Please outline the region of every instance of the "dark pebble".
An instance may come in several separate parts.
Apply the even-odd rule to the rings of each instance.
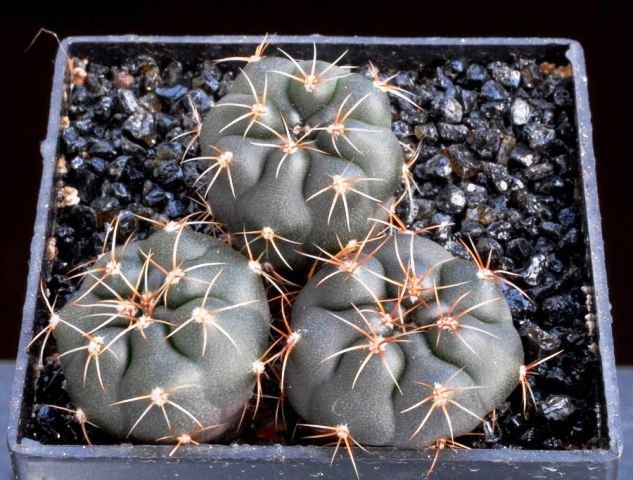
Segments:
[[[521,71],[512,68],[507,64],[500,62],[494,62],[487,66],[491,72],[493,78],[503,86],[509,88],[517,88],[521,80]]]
[[[417,211],[416,220],[430,219],[436,212],[436,206],[435,201],[427,199],[416,199]]]
[[[529,285],[534,286],[538,285],[545,274],[548,266],[547,259],[545,255],[541,253],[531,256],[529,264],[527,268],[523,274],[523,280]]]
[[[144,111],[139,111],[130,116],[123,124],[122,129],[123,131],[132,137],[145,143],[149,146],[155,145],[156,139],[156,135],[154,129],[154,119],[152,115]]]
[[[480,164],[476,159],[472,151],[463,145],[457,144],[455,145],[451,145],[447,150],[447,154],[451,164],[452,169],[459,178],[464,179],[468,179],[474,177],[480,169]]]
[[[172,188],[177,184],[182,182],[184,176],[179,161],[175,160],[165,160],[158,163],[158,164],[153,171],[153,178],[159,183]]]
[[[428,144],[433,144],[438,141],[439,137],[438,131],[434,123],[427,123],[422,125],[415,125],[414,130],[415,136],[421,141]]]
[[[151,92],[139,98],[139,103],[142,108],[147,112],[152,113],[150,114],[155,114],[161,111],[162,105],[160,100],[156,94]]]
[[[220,85],[221,72],[220,71],[216,64],[209,60],[205,60],[203,63],[202,69],[199,76],[194,77],[192,81],[193,88],[201,88],[210,93],[214,93],[218,92]]]
[[[183,77],[183,67],[181,63],[177,61],[171,61],[163,71],[162,76],[163,82],[168,86],[174,86],[182,81]]]
[[[412,131],[410,125],[402,121],[397,121],[392,123],[392,130],[398,138],[404,138],[412,135]]]
[[[161,86],[157,87],[155,91],[158,96],[163,99],[169,102],[173,103],[179,100],[187,94],[187,88],[182,85],[176,85],[172,86]]]
[[[483,84],[489,77],[488,73],[485,67],[479,64],[472,63],[474,64],[469,65],[466,71],[466,81],[469,85],[473,86],[477,86]]]
[[[447,62],[446,69],[447,75],[454,78],[461,74],[465,71],[467,63],[464,58],[452,58]]]
[[[433,100],[432,111],[437,118],[442,122],[455,123],[460,123],[463,115],[463,109],[457,99],[451,97],[441,96]]]
[[[530,104],[523,98],[517,97],[513,102],[510,110],[511,112],[511,117],[513,125],[521,126],[527,124],[530,119],[532,111]]]
[[[112,96],[106,96],[101,98],[95,107],[94,112],[97,117],[103,120],[106,120],[110,118],[113,112],[115,102],[114,101]]]
[[[460,143],[465,141],[467,137],[469,132],[468,127],[461,124],[457,125],[441,122],[437,122],[437,129],[440,137],[445,140],[456,143]]]
[[[556,239],[558,239],[563,235],[564,231],[563,227],[559,224],[554,222],[546,221],[541,224],[541,231],[545,234]]]
[[[119,140],[118,147],[120,148],[120,152],[125,154],[140,157],[144,157],[148,156],[148,151],[146,147],[135,141],[130,139],[126,136],[121,136]]]
[[[527,168],[525,172],[526,177],[530,180],[540,180],[546,178],[554,173],[554,168],[551,163],[541,163],[532,165]]]
[[[523,167],[529,167],[535,162],[536,158],[535,153],[531,150],[523,143],[518,143],[512,150],[509,157],[513,164]]]
[[[494,128],[476,128],[472,133],[470,140],[471,147],[481,158],[488,159],[494,158],[501,145],[502,135],[498,129]]]
[[[82,152],[86,149],[87,145],[87,141],[81,136],[77,129],[73,127],[69,127],[62,131],[62,140],[64,143],[67,152],[73,154],[77,154]]]
[[[485,202],[487,198],[487,190],[483,187],[474,183],[467,183],[462,185],[464,191],[466,196],[467,204],[470,207],[475,207]]]
[[[124,89],[119,89],[116,96],[117,102],[117,110],[127,115],[130,115],[135,112],[140,108],[138,101],[133,91],[126,88]]]
[[[463,113],[468,113],[475,110],[477,106],[477,102],[478,96],[476,92],[466,89],[461,89],[459,93],[459,98],[462,104],[463,108],[462,107]]]
[[[466,205],[466,197],[463,191],[459,187],[452,185],[448,185],[441,189],[436,201],[438,209],[446,213],[459,213],[463,211]]]
[[[159,111],[155,117],[155,123],[157,131],[161,134],[164,135],[171,130],[177,126],[179,122],[177,118],[171,115]]]
[[[547,314],[547,319],[550,324],[555,324],[568,317],[578,315],[581,307],[570,294],[565,294],[561,295],[557,295],[546,298],[542,301],[541,309],[546,316]]]
[[[522,260],[528,258],[532,254],[533,250],[530,242],[526,238],[522,237],[518,237],[511,240],[507,243],[506,248],[507,253],[511,256]]]
[[[143,186],[143,203],[148,206],[153,207],[157,207],[162,208],[167,200],[167,196],[164,190],[153,182],[146,180]]]
[[[165,212],[170,218],[174,219],[178,219],[185,215],[186,207],[184,203],[179,200],[170,200],[167,204],[165,208]]]
[[[423,169],[424,175],[428,175],[437,177],[442,178],[447,178],[451,176],[452,172],[451,163],[447,157],[441,154],[437,154],[425,163],[420,165]]]
[[[119,225],[118,223],[119,232],[122,238],[127,238],[139,229],[139,221],[135,214],[128,210],[121,210],[119,218]]]
[[[129,202],[131,199],[131,194],[128,188],[124,183],[116,182],[110,185],[112,194],[116,199],[125,203]]]
[[[527,340],[531,347],[533,347],[533,351],[536,356],[552,353],[560,348],[561,342],[558,337],[544,330],[536,324],[529,322],[522,330],[522,334]]]
[[[533,149],[542,150],[550,144],[554,140],[556,135],[555,130],[538,123],[530,123],[525,126],[524,130],[528,143],[529,147]]]
[[[541,403],[541,409],[543,414],[548,420],[555,421],[563,421],[573,414],[576,409],[570,397],[566,395],[550,395]]]
[[[204,116],[209,110],[213,105],[211,100],[207,94],[201,89],[191,89],[187,95],[188,101],[186,102],[186,106],[187,110],[191,113],[191,105],[192,103],[199,115]]]
[[[119,179],[131,158],[132,157],[126,156],[120,156],[113,160],[108,166],[108,174],[115,179]]]
[[[91,203],[91,207],[99,214],[103,214],[115,212],[120,206],[120,202],[116,198],[109,196],[104,196],[96,199]]]
[[[117,155],[117,151],[113,144],[109,141],[104,139],[93,138],[90,143],[89,151],[92,155],[101,156],[107,158],[112,158]]]
[[[493,80],[489,80],[481,87],[481,94],[484,99],[491,101],[499,101],[504,100],[508,97],[508,93],[500,84]]]

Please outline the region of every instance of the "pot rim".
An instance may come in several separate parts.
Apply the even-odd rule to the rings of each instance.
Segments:
[[[608,449],[543,450],[493,449],[474,449],[459,452],[458,461],[464,463],[487,461],[508,463],[547,462],[573,463],[584,462],[603,464],[617,461],[622,455],[622,437],[610,311],[592,135],[584,52],[579,42],[568,38],[518,37],[406,37],[330,36],[314,35],[275,35],[275,43],[393,46],[406,46],[523,47],[556,46],[567,48],[565,55],[573,68],[575,111],[583,193],[585,226],[594,292],[595,310],[609,441]],[[60,125],[63,91],[55,86],[63,85],[66,65],[66,53],[75,45],[90,43],[111,44],[231,44],[258,45],[262,36],[246,35],[192,36],[130,35],[121,35],[68,37],[61,42],[56,55],[47,135],[40,148],[43,166],[29,265],[27,287],[10,409],[8,432],[8,443],[11,454],[38,458],[120,458],[155,459],[163,456],[168,446],[127,444],[87,446],[71,445],[45,445],[29,439],[19,440],[19,429],[29,357],[25,350],[32,337],[42,262],[45,250],[49,211],[51,204]],[[179,453],[179,458],[225,461],[287,462],[291,460],[316,460],[328,462],[333,448],[316,446],[246,445],[203,445]],[[427,463],[427,458],[418,451],[374,446],[373,455],[359,454],[368,464],[380,460],[392,460]],[[451,453],[442,460],[450,463],[455,458]]]

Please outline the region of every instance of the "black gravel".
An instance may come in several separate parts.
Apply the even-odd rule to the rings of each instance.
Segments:
[[[582,221],[572,83],[569,68],[559,68],[527,58],[503,58],[489,64],[472,63],[466,58],[456,58],[399,72],[393,82],[415,93],[422,112],[392,96],[393,130],[402,142],[413,147],[421,141],[422,149],[413,171],[417,185],[412,205],[404,201],[398,214],[413,228],[443,224],[429,235],[456,255],[467,258],[467,253],[458,240],[469,234],[482,254],[493,253],[494,267],[523,274],[516,282],[535,302],[529,303],[515,289],[504,289],[525,347],[527,364],[564,348],[564,353],[541,365],[530,382],[540,408],[523,417],[520,388],[496,412],[480,430],[483,436],[459,440],[478,448],[580,449],[605,447],[607,442],[600,397],[601,373],[593,328],[592,295]],[[49,290],[58,296],[58,308],[77,289],[68,276],[69,269],[99,255],[107,223],[122,211],[121,237],[135,233],[142,238],[151,232],[147,222],[139,222],[133,214],[159,219],[178,219],[199,209],[193,184],[198,173],[196,164],[179,162],[188,146],[190,158],[199,152],[196,140],[190,145],[191,136],[175,138],[197,126],[192,104],[202,117],[227,90],[236,70],[222,70],[207,60],[191,66],[142,55],[116,65],[87,64],[85,84],[74,86],[69,96],[67,126],[61,134],[56,190],[75,187],[81,202],[63,207],[61,195],[52,215],[44,280]],[[45,405],[73,408],[64,389],[64,378],[51,340],[46,353],[46,364],[26,398],[34,406],[26,414],[22,435],[49,444],[85,444],[81,430],[69,414]],[[238,440],[254,444],[290,442],[290,435],[274,428],[274,400],[263,405],[257,421],[247,426]],[[99,430],[89,427],[89,435],[94,443],[116,443]],[[288,405],[285,410],[291,433],[294,414]],[[44,326],[47,316],[43,307],[36,325]]]

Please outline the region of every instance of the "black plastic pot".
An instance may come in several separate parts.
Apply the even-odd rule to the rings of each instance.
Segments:
[[[213,58],[250,52],[261,39],[257,37],[140,37],[131,35],[116,37],[78,37],[66,39],[59,50],[56,60],[47,139],[42,143],[43,170],[34,235],[31,248],[30,268],[10,417],[8,440],[16,477],[22,479],[58,478],[125,479],[193,478],[254,479],[287,478],[354,478],[350,462],[340,456],[330,469],[331,448],[311,446],[248,446],[206,445],[181,450],[173,459],[166,455],[168,447],[124,444],[92,447],[43,445],[22,436],[21,427],[29,410],[24,390],[31,388],[33,374],[26,348],[32,336],[42,263],[49,226],[50,205],[53,201],[53,180],[58,148],[66,53],[96,61],[127,57],[144,52],[183,59],[204,57]],[[523,450],[475,450],[444,453],[434,473],[434,479],[557,479],[561,478],[616,479],[618,461],[622,452],[617,386],[603,245],[584,58],[581,46],[573,40],[532,38],[522,39],[477,38],[467,39],[328,37],[317,36],[297,37],[278,36],[275,41],[296,53],[310,55],[313,41],[326,56],[348,46],[352,57],[376,59],[387,65],[391,59],[396,64],[408,60],[425,61],[459,55],[483,61],[491,61],[512,53],[557,59],[573,66],[578,142],[582,176],[579,180],[584,194],[585,231],[591,255],[588,259],[593,281],[603,385],[603,408],[607,422],[608,449],[559,451]],[[429,466],[429,458],[420,452],[374,447],[372,456],[358,452],[357,463],[363,479],[420,479]]]

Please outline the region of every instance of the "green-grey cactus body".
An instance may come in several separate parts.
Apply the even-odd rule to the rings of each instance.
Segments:
[[[495,282],[484,278],[472,262],[452,257],[444,248],[429,240],[410,234],[393,235],[373,256],[359,256],[355,269],[353,256],[341,257],[347,261],[344,271],[327,264],[312,278],[296,300],[292,312],[292,329],[300,336],[287,367],[287,388],[290,401],[301,416],[310,424],[329,425],[346,424],[355,439],[364,444],[419,448],[441,438],[450,438],[470,431],[517,387],[523,354],[520,338],[513,325],[510,310]]]
[[[60,321],[54,331],[67,381],[67,388],[74,405],[82,409],[88,419],[116,437],[152,442],[164,437],[175,441],[177,435],[200,430],[195,439],[202,441],[217,437],[233,426],[251,394],[255,379],[253,364],[266,348],[270,317],[264,289],[260,277],[250,269],[245,258],[217,239],[187,229],[167,228],[142,241],[136,241],[105,255],[90,267],[79,290],[57,314]]]
[[[276,267],[286,265],[293,268],[306,262],[296,251],[313,252],[316,245],[329,251],[336,250],[341,242],[364,237],[372,224],[367,218],[384,216],[384,206],[397,188],[402,174],[404,153],[391,129],[391,112],[387,94],[379,90],[368,78],[335,65],[319,61],[301,61],[296,63],[286,58],[266,57],[246,66],[236,79],[229,93],[214,106],[204,121],[200,142],[203,157],[214,157],[207,165],[206,182],[208,189],[207,199],[215,216],[233,232],[270,230],[277,238],[275,248],[264,238],[248,237],[256,255],[264,253],[264,258]],[[314,85],[299,81],[313,71],[317,78]]]

